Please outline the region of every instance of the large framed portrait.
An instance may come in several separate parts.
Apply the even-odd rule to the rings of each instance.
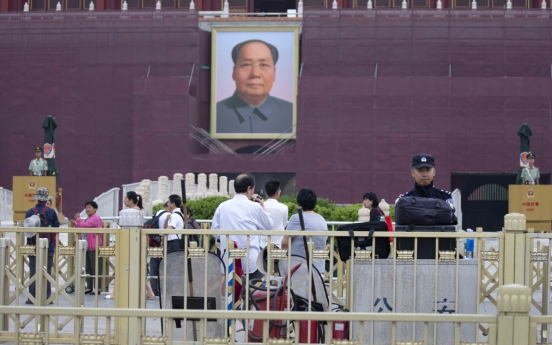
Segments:
[[[212,26],[211,106],[210,131],[212,136],[219,139],[274,139],[281,138],[295,139],[296,131],[296,103],[299,57],[299,27],[222,27]]]

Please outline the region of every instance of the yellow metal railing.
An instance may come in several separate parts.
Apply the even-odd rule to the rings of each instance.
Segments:
[[[45,306],[40,308],[22,307],[21,300],[29,296],[28,255],[46,255],[44,244],[31,248],[24,246],[26,228],[3,228],[0,251],[3,270],[0,282],[2,302],[7,307],[0,307],[0,341],[12,342],[23,337],[42,337],[50,342],[83,343],[83,339],[93,339],[93,343],[116,344],[138,343],[143,344],[204,341],[214,319],[224,326],[230,320],[227,337],[247,343],[249,326],[253,320],[263,320],[263,338],[266,344],[271,326],[266,320],[289,320],[291,325],[305,319],[328,321],[349,320],[351,325],[350,339],[363,344],[379,344],[381,340],[381,323],[386,323],[389,331],[385,336],[391,344],[418,343],[424,344],[441,342],[443,330],[450,330],[451,344],[496,343],[500,315],[481,315],[483,304],[501,310],[499,291],[503,285],[514,283],[529,285],[532,304],[540,315],[548,315],[550,239],[552,235],[525,233],[523,229],[507,226],[503,233],[459,233],[375,232],[371,247],[376,248],[376,241],[394,237],[394,244],[403,239],[413,238],[411,250],[392,247],[390,258],[383,260],[375,259],[375,251],[363,249],[352,250],[351,259],[342,263],[335,248],[337,240],[347,238],[350,234],[336,231],[250,231],[127,229],[89,229],[104,234],[104,246],[97,251],[96,258],[101,255],[113,266],[102,275],[114,281],[114,309],[105,309],[107,302],[102,299],[107,293],[84,298],[83,242],[68,243],[84,229],[36,229],[45,232],[61,231],[56,249],[54,270],[50,276],[43,270],[37,270],[36,282],[49,280],[52,284],[52,298],[41,297],[37,303]],[[303,312],[238,311],[235,306],[252,307],[248,293],[234,303],[232,311],[227,311],[229,302],[233,301],[234,285],[228,282],[242,280],[247,288],[250,277],[246,274],[243,278],[218,265],[223,284],[215,286],[209,270],[198,271],[194,266],[203,262],[206,268],[209,254],[221,247],[208,244],[212,235],[217,235],[229,242],[231,236],[277,236],[284,235],[295,237],[307,236],[309,257],[332,262],[329,272],[324,272],[322,290],[328,293],[329,303],[324,312]],[[187,309],[188,298],[184,298],[184,310],[171,310],[173,301],[162,298],[161,303],[146,300],[146,288],[148,259],[162,256],[161,295],[166,297],[171,271],[176,266],[183,273],[177,290],[181,296],[211,296],[214,288],[218,289],[218,310],[210,311],[205,297],[199,310]],[[200,247],[187,241],[178,266],[168,265],[167,240],[159,249],[148,248],[147,235],[152,233],[188,235],[198,234],[206,246]],[[449,242],[457,249],[467,237],[475,238],[477,243],[473,261],[462,259],[463,250],[439,251],[439,241]],[[268,250],[268,272],[274,271],[272,261],[273,256],[286,263],[282,268],[289,273],[293,259],[291,250],[277,250],[271,245]],[[317,272],[307,267],[304,272],[305,296],[308,303],[316,302],[311,290]],[[548,320],[536,318],[531,321],[531,337],[546,339]],[[248,256],[248,247],[225,252],[221,260],[236,265],[237,260]],[[434,248],[436,259],[418,259],[419,252],[427,249],[427,240]],[[319,236],[328,236],[328,246],[323,249],[313,247],[314,239]],[[331,309],[341,302],[351,313],[331,313]],[[195,319],[184,323],[182,328],[173,328],[177,317]],[[298,330],[290,326],[286,338],[296,342]],[[465,288],[473,289],[472,300],[462,300]],[[291,310],[293,303],[290,296],[284,303],[284,309]],[[64,289],[73,283],[76,287],[73,296]],[[405,303],[405,289],[414,299]],[[464,340],[465,330],[477,334]],[[469,311],[463,310],[460,303],[471,305]],[[194,283],[187,281],[192,267]],[[354,236],[367,236],[367,232],[356,232]],[[409,332],[404,332],[405,322],[410,324]],[[109,237],[114,237],[115,246],[110,246]],[[48,301],[53,301],[56,309],[49,308]],[[466,271],[471,271],[472,280],[466,278]],[[74,254],[71,268],[67,259]],[[443,289],[450,291],[450,295],[442,296]],[[386,295],[377,295],[382,288]],[[331,322],[325,329],[331,331]],[[193,333],[197,340],[188,337]],[[420,305],[427,298],[430,302]],[[246,263],[243,271],[249,271]],[[269,297],[268,308],[273,298]]]

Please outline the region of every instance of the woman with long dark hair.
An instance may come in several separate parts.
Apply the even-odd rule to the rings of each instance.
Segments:
[[[377,196],[374,192],[369,192],[364,194],[363,199],[363,203],[364,207],[369,209],[370,211],[370,217],[369,221],[385,221],[385,215],[383,211],[379,208],[379,200]]]

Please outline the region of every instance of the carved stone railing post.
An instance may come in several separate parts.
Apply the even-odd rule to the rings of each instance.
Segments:
[[[366,208],[363,206],[359,209],[358,214],[358,221],[361,222],[368,222],[370,218],[370,209]]]
[[[529,312],[531,308],[531,287],[515,284],[511,284],[499,287],[497,305],[498,316],[497,329],[497,344],[504,345],[529,345]]]
[[[502,275],[504,285],[511,284],[518,284],[525,285],[525,259],[526,255],[525,250],[525,237],[524,233],[526,230],[526,216],[518,213],[511,213],[504,216],[504,249],[501,248],[501,261],[500,268]]]

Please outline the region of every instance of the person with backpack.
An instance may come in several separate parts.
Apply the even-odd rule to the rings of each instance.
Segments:
[[[168,202],[165,202],[163,209],[156,212],[152,219],[147,221],[144,225],[144,229],[164,229],[165,222],[170,213]],[[159,273],[159,266],[162,258],[158,258],[150,258],[150,262],[149,267],[150,267],[151,283],[152,290],[155,296],[159,296],[159,290],[158,279],[153,277],[158,277]],[[162,235],[148,235],[148,243],[149,247],[162,247]]]
[[[86,288],[84,292],[86,294],[90,293],[95,294],[94,290],[96,270],[96,252],[99,247],[103,246],[103,235],[100,233],[86,233],[84,236],[88,244],[88,249],[86,253],[86,274],[90,276],[90,277],[86,279]],[[85,221],[81,220],[79,213],[75,214],[75,220],[71,220],[71,222],[75,228],[103,228],[103,221],[97,213],[98,206],[96,202],[92,201],[85,202],[85,212],[88,217]],[[98,276],[102,276],[102,257],[98,257]],[[96,286],[98,295],[101,291]]]
[[[400,195],[396,203],[396,207],[400,207],[398,205],[401,199],[408,197],[430,198],[443,200],[450,207],[449,212],[452,208],[452,221],[448,224],[457,224],[457,219],[453,212],[455,211],[451,192],[434,187],[433,182],[435,175],[435,160],[432,155],[424,153],[416,154],[412,159],[412,163],[411,174],[415,181],[414,189],[405,193]],[[397,209],[395,217],[397,218]],[[436,224],[440,226],[444,224]]]
[[[28,218],[36,214],[40,219],[40,227],[52,227],[59,228],[60,224],[56,212],[52,209],[46,206],[46,202],[51,198],[49,194],[48,188],[42,187],[37,189],[33,199],[37,200],[37,204],[26,212],[25,218]],[[48,239],[48,249],[47,270],[48,274],[51,274],[53,263],[53,257],[55,252],[57,233],[39,233],[37,237]],[[28,257],[29,261],[30,277],[33,277],[36,273],[36,256],[33,255]],[[37,239],[36,235],[31,237],[27,237],[27,245],[37,245]],[[51,284],[48,279],[47,284],[46,298],[49,299],[51,295]],[[29,287],[29,291],[32,296],[36,298],[35,291],[35,281]],[[34,304],[31,300],[27,298],[26,304]]]
[[[171,213],[166,219],[164,229],[184,229],[184,216],[181,210],[182,200],[180,196],[175,194],[169,195],[168,208]],[[182,240],[182,235],[171,234],[167,236],[167,252],[182,250],[183,248],[181,238]]]
[[[123,202],[127,208],[136,210],[141,211],[143,217],[144,208],[143,207],[143,197],[134,191],[128,191],[125,195]],[[153,292],[149,281],[146,281],[146,299],[155,299],[155,296]],[[105,296],[104,299],[115,299],[115,292],[113,291],[112,293]]]

